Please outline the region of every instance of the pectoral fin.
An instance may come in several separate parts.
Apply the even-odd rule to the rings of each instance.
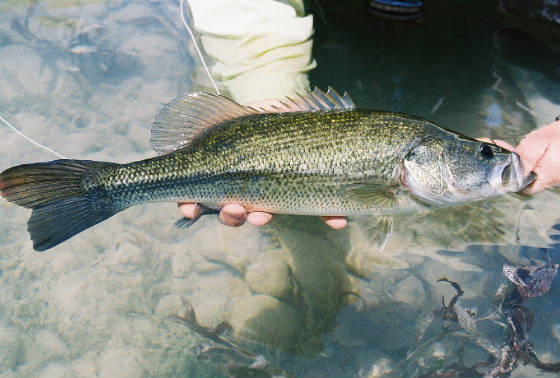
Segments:
[[[373,208],[376,208],[381,210],[390,209],[396,207],[398,203],[395,191],[396,187],[389,186],[370,183],[354,183],[343,186],[342,190],[344,195],[357,202],[367,204]]]
[[[354,183],[343,186],[343,194],[354,201],[366,204],[373,209],[377,209],[381,212],[397,208],[399,204],[397,196],[397,187],[384,184],[366,183]],[[393,230],[393,217],[388,215],[379,215],[367,222],[366,231],[368,238],[376,243],[381,251],[383,250],[389,239]]]

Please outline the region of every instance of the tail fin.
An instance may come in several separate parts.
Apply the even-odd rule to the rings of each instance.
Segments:
[[[73,160],[63,159],[44,163],[26,164],[13,167],[6,170],[0,174],[0,194],[7,200],[21,206],[34,209],[28,223],[28,231],[33,242],[33,248],[37,251],[43,251],[53,247],[82,231],[112,216],[120,210],[114,207],[107,197],[99,198],[102,193],[86,189],[88,182],[92,183],[91,179],[95,178],[101,169],[118,164],[83,160]]]

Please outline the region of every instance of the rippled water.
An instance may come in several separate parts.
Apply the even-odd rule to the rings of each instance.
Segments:
[[[25,229],[28,211],[0,201],[0,377],[106,377],[159,376],[164,377],[265,376],[332,377],[425,376],[455,364],[468,367],[485,360],[508,340],[503,327],[491,321],[473,322],[494,312],[496,291],[508,282],[502,271],[503,263],[526,266],[545,263],[547,251],[554,262],[560,261],[557,244],[560,203],[557,191],[549,191],[529,199],[512,197],[397,220],[395,233],[383,253],[369,243],[358,219],[341,232],[328,229],[318,218],[278,216],[269,227],[228,229],[209,216],[185,233],[171,226],[178,214],[174,204],[144,206],[127,211],[45,253],[34,252]],[[155,155],[148,145],[151,123],[161,104],[191,89],[195,60],[175,2],[108,0],[5,2],[0,4],[0,115],[34,138],[68,157],[124,162]],[[425,117],[471,136],[499,137],[512,142],[560,114],[560,42],[551,30],[544,34],[518,21],[497,17],[493,1],[428,2],[422,22],[396,23],[375,19],[364,9],[326,4],[317,20],[313,54],[319,65],[310,75],[310,82],[324,89],[328,85],[350,93],[358,106],[400,111]],[[524,302],[535,316],[529,337],[542,361],[555,362],[560,354],[560,281],[556,278],[548,294]],[[55,158],[2,127],[0,131],[0,170],[13,165]],[[456,293],[448,282],[435,283],[444,276],[460,284],[465,293],[456,303],[461,323],[444,322],[431,314]],[[167,317],[186,316],[189,303],[197,318],[183,327]],[[529,377],[538,373],[534,367],[519,367],[512,376]],[[214,329],[224,322],[230,325],[222,334]]]

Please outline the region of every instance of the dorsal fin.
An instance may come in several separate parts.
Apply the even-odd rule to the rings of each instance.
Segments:
[[[256,110],[239,104],[234,101],[223,96],[215,95],[201,92],[179,96],[167,104],[158,112],[153,123],[151,135],[151,143],[154,150],[161,154],[171,152],[187,145],[198,135],[205,130],[221,122],[247,115],[260,113]]]
[[[156,116],[152,128],[151,143],[154,150],[160,154],[168,153],[186,146],[199,134],[217,124],[243,116],[254,114],[270,112],[270,110],[253,108],[241,105],[232,100],[222,96],[199,92],[178,97],[164,106]],[[347,92],[341,97],[331,86],[326,93],[315,87],[313,92],[305,91],[294,98],[287,97],[271,107],[274,112],[292,112],[342,110],[350,110],[356,108]]]
[[[315,87],[313,92],[305,91],[301,94],[298,93],[295,98],[289,97],[279,100],[277,105],[270,106],[277,112],[290,112],[313,111],[346,110],[350,110],[355,108],[354,103],[346,91],[343,96],[340,96],[330,85],[326,93]]]

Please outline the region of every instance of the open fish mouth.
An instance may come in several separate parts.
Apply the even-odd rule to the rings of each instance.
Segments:
[[[518,154],[514,152],[511,152],[509,159],[505,162],[496,166],[489,175],[489,181],[492,186],[497,187],[502,187],[508,191],[517,192],[522,190],[531,184],[536,180],[537,176],[535,172],[531,171],[529,173],[525,174],[521,160]]]

